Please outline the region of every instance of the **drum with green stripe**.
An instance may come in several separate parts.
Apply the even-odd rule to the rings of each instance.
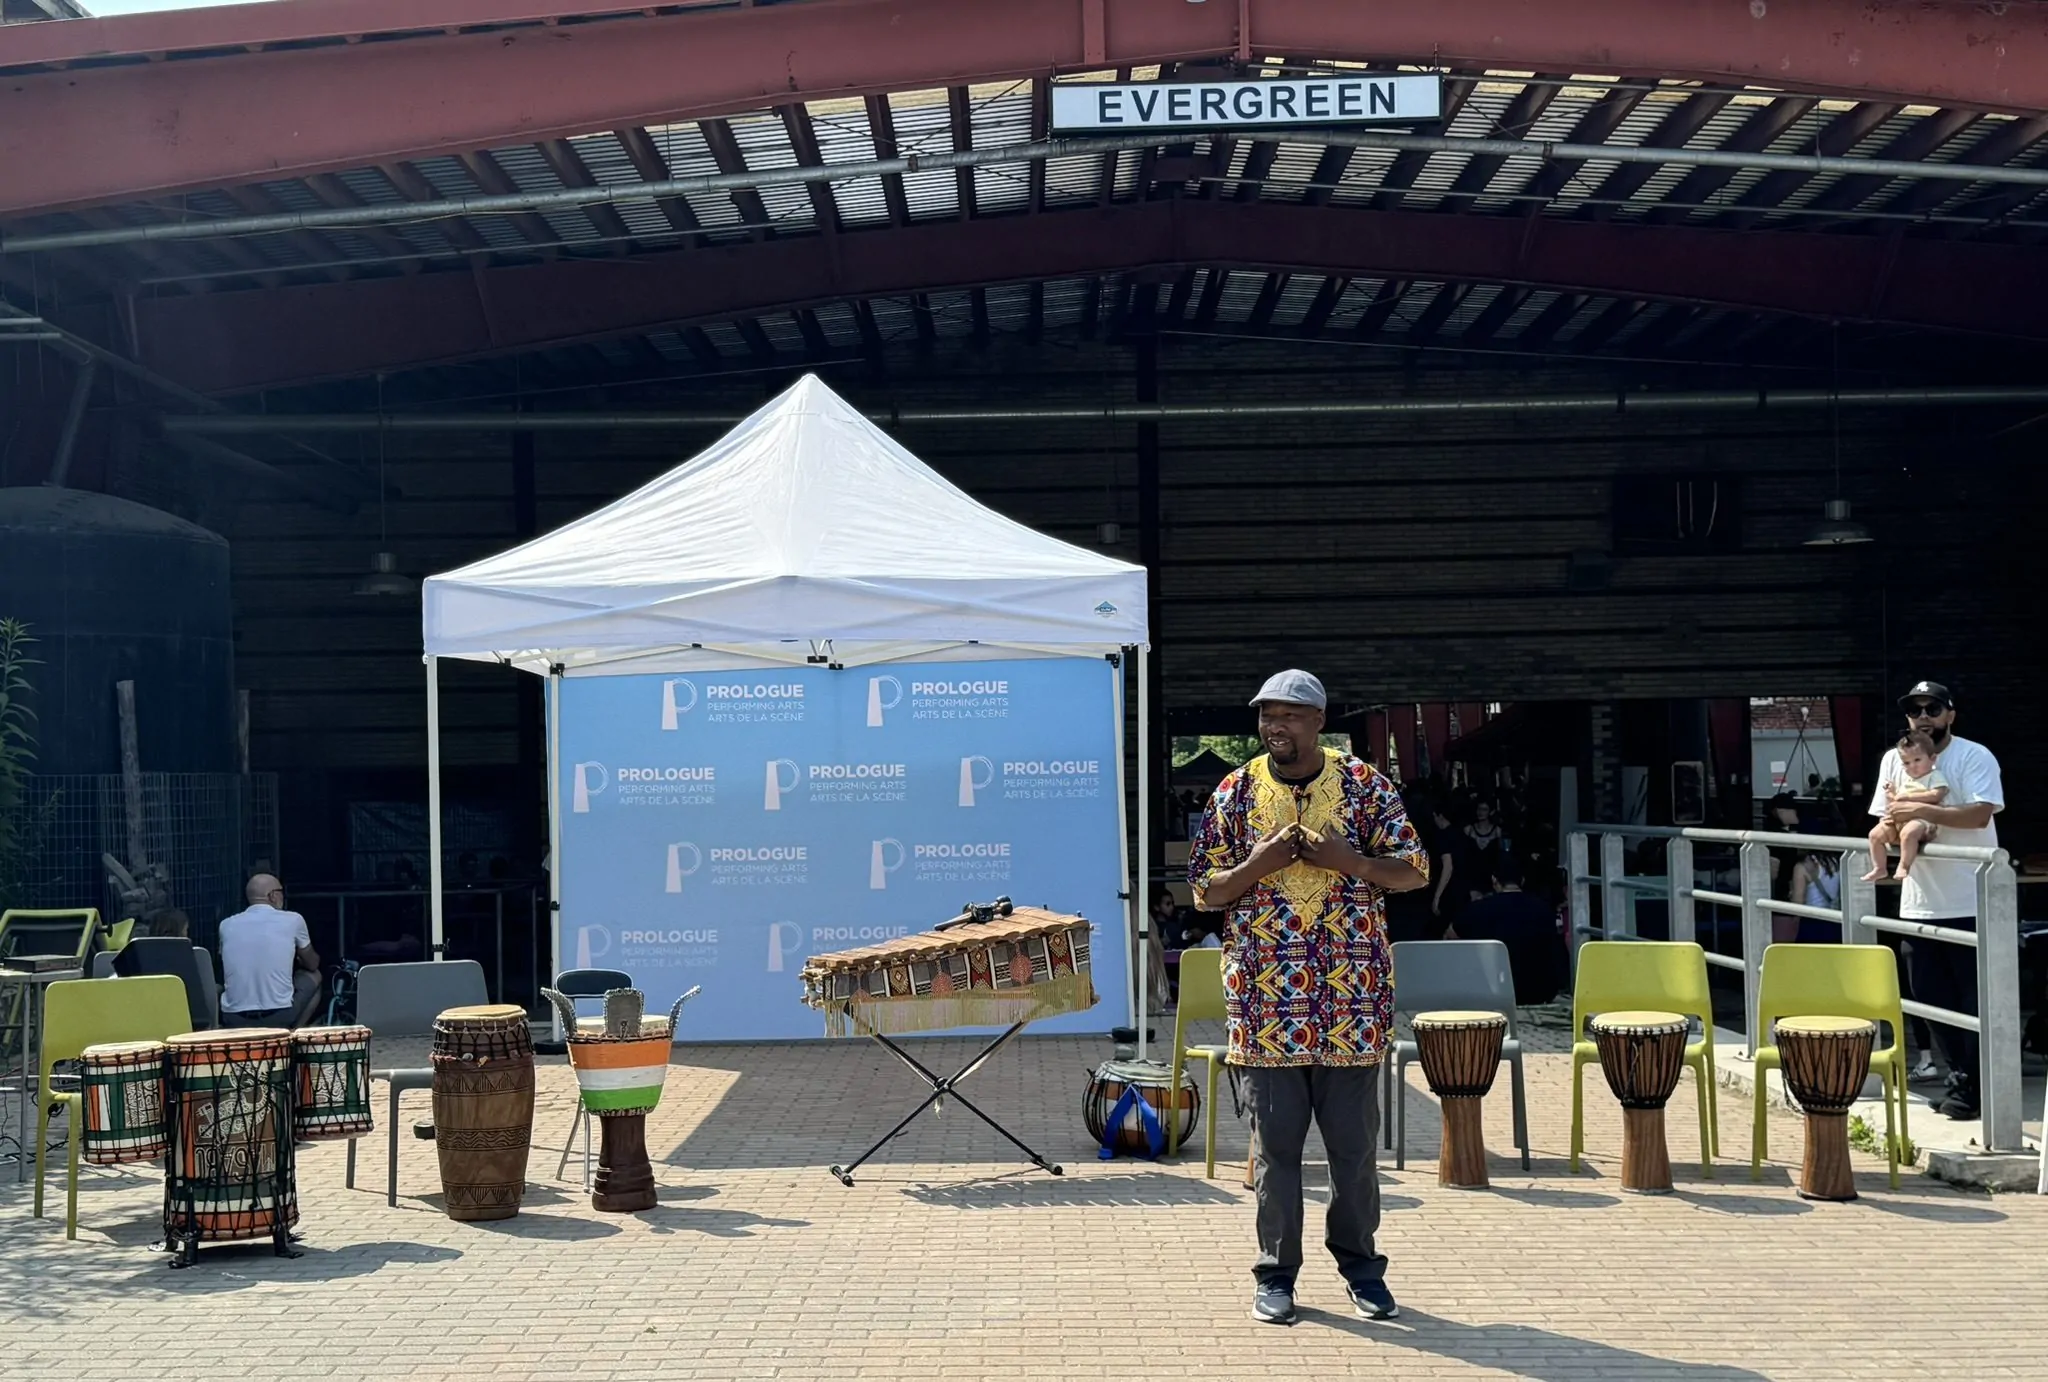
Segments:
[[[370,1029],[359,1025],[300,1028],[292,1033],[292,1057],[295,1095],[293,1112],[294,1134],[300,1141],[355,1138],[374,1130],[369,1073]]]
[[[569,1053],[578,1078],[584,1108],[596,1115],[616,1115],[649,1112],[659,1104],[672,1040],[665,1023],[658,1035],[618,1038],[578,1034],[569,1039]]]

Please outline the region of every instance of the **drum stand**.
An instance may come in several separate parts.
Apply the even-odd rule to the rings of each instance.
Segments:
[[[843,1010],[853,1028],[872,1037],[928,1084],[931,1092],[892,1129],[847,1166],[834,1165],[828,1169],[844,1186],[854,1185],[852,1172],[904,1131],[927,1107],[938,1113],[948,1095],[989,1126],[1020,1151],[1035,1166],[1056,1176],[1064,1175],[1062,1166],[1047,1161],[958,1091],[958,1085],[975,1072],[1028,1025],[1025,1021],[1013,1024],[952,1076],[936,1075],[902,1047],[861,1020],[848,1003]]]

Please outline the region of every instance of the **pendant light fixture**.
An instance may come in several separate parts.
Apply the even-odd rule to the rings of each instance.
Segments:
[[[1810,531],[1803,544],[1808,546],[1827,547],[1864,544],[1873,541],[1869,530],[1852,518],[1850,503],[1841,496],[1841,451],[1839,383],[1839,322],[1833,324],[1833,376],[1830,405],[1831,413],[1835,496],[1824,502],[1823,518]]]
[[[354,586],[354,595],[361,597],[404,597],[414,595],[418,589],[417,581],[399,571],[396,556],[388,548],[386,465],[386,433],[383,404],[383,375],[377,375],[378,456],[378,492],[380,535],[379,548],[373,555],[371,571],[358,579]]]

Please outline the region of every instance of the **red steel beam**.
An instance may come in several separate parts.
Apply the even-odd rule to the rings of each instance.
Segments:
[[[1176,200],[790,238],[607,261],[585,259],[140,301],[134,309],[147,364],[199,391],[227,392],[356,375],[877,296],[913,296],[999,284],[1204,266],[1452,283],[1496,282],[1590,294],[2048,339],[2048,274],[2040,273],[2040,250],[2023,246],[1842,235],[1742,232],[1569,220],[1314,208],[1275,202],[1228,203]]]
[[[1007,0],[1000,5],[941,0],[824,0],[465,32],[459,26],[537,17],[521,0],[486,6],[455,0],[306,0],[299,2],[0,30],[0,127],[0,215],[108,202],[816,100],[1218,57],[1239,51],[1241,19],[1250,51],[1350,60],[1692,78],[1960,108],[2048,114],[2048,6],[1955,0],[1799,0],[1762,6],[1731,0],[1578,0],[1562,7],[1517,0],[1438,0],[1428,5],[1334,5],[1325,0],[1257,0],[1201,5],[1149,0]],[[21,65],[303,39],[309,45],[50,70]],[[373,18],[405,36],[372,43],[312,42],[374,30]],[[567,3],[546,7],[572,15],[594,8]],[[1099,56],[1089,17],[1101,15]]]

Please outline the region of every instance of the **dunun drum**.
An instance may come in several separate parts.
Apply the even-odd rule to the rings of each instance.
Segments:
[[[1785,1083],[1805,1115],[1805,1150],[1798,1193],[1806,1199],[1844,1201],[1857,1199],[1849,1153],[1846,1116],[1865,1083],[1877,1029],[1871,1021],[1846,1017],[1800,1016],[1779,1019],[1773,1027]]]
[[[271,1237],[280,1255],[297,1255],[288,1248],[288,1229],[299,1221],[291,1129],[292,1077],[290,1032],[251,1028],[177,1035],[166,1039],[166,1105],[171,1148],[166,1179],[165,1235],[178,1263],[193,1261],[198,1243]]]
[[[165,1044],[157,1041],[100,1044],[87,1047],[80,1056],[83,1112],[82,1156],[94,1164],[118,1164],[162,1159],[169,1147],[164,1100]]]
[[[1150,1158],[1156,1155],[1144,1114],[1136,1106],[1139,1099],[1150,1108],[1161,1132],[1161,1149],[1170,1141],[1186,1147],[1200,1114],[1200,1092],[1190,1072],[1182,1069],[1179,1090],[1171,1090],[1172,1070],[1168,1064],[1150,1061],[1109,1061],[1096,1068],[1085,1091],[1083,1111],[1086,1129],[1107,1157],[1121,1151]]]
[[[295,1138],[301,1141],[354,1138],[374,1130],[369,1073],[370,1028],[359,1026],[300,1028],[291,1033],[295,1097],[293,1120]]]
[[[497,1220],[516,1216],[522,1199],[534,1108],[535,1082],[531,1034],[525,1010],[514,1005],[476,1005],[445,1010],[435,1021],[431,1060],[435,1138],[447,1216],[458,1221]]]
[[[1685,1018],[1672,1012],[1638,1011],[1600,1014],[1587,1023],[1597,1046],[1603,1075],[1623,1109],[1622,1189],[1643,1193],[1668,1193],[1673,1189],[1663,1113],[1682,1073],[1689,1026]]]
[[[1416,1014],[1412,1021],[1418,1054],[1428,1086],[1440,1101],[1443,1127],[1442,1149],[1439,1158],[1439,1185],[1469,1188],[1488,1186],[1481,1102],[1493,1086],[1508,1022],[1503,1014],[1478,1011],[1436,1011]]]

